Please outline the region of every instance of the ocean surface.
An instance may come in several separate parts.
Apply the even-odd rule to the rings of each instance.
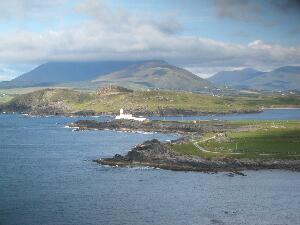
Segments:
[[[226,173],[211,174],[192,172],[178,172],[149,168],[114,168],[101,166],[91,161],[96,158],[112,156],[117,153],[125,153],[133,146],[145,140],[157,138],[163,141],[176,138],[173,134],[168,135],[152,133],[129,133],[110,131],[91,131],[73,132],[64,125],[79,118],[51,117],[39,117],[35,118],[18,115],[0,115],[0,225],[134,225],[159,224],[174,225],[210,224],[281,225],[288,224],[295,225],[300,224],[300,173],[284,171],[246,171],[246,176],[237,176],[231,177]],[[101,117],[96,120],[106,120],[106,117]]]

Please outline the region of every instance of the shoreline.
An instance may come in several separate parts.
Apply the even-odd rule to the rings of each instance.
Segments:
[[[136,161],[126,162],[110,160],[112,158],[107,158],[103,159],[97,159],[92,161],[100,165],[113,167],[120,168],[130,168],[141,167],[157,169],[169,170],[173,171],[192,172],[215,173],[223,172],[232,173],[242,173],[248,171],[271,170],[279,170],[295,172],[300,172],[300,168],[298,166],[299,162],[295,165],[287,166],[288,162],[284,161],[279,163],[277,162],[272,164],[269,162],[267,160],[265,165],[263,162],[248,161],[247,164],[241,166],[227,167],[226,166],[222,167],[214,167],[213,164],[216,163],[222,163],[222,161],[211,161],[211,167],[207,167],[207,165],[204,167],[199,166],[180,165],[172,164],[164,163],[166,164],[160,163],[153,163]],[[240,164],[242,162],[237,162]],[[294,162],[296,161],[291,161]]]
[[[163,121],[149,121],[145,123],[132,121],[121,120],[117,120],[106,122],[102,122],[87,120],[81,120],[68,125],[71,127],[77,127],[78,131],[83,130],[103,130],[107,129],[119,131],[132,132],[140,131],[147,132],[174,133],[181,136],[179,138],[166,143],[161,142],[155,139],[146,141],[133,147],[127,154],[123,156],[118,154],[110,158],[99,159],[93,160],[102,165],[106,165],[118,167],[151,167],[179,171],[217,172],[232,172],[248,170],[275,169],[287,170],[300,172],[300,160],[278,159],[254,159],[222,158],[210,159],[194,155],[180,154],[171,148],[171,144],[183,144],[188,142],[192,139],[202,137],[205,133],[213,131],[215,132],[236,131],[246,129],[238,126],[236,127],[230,125],[212,121],[195,123],[191,122]]]

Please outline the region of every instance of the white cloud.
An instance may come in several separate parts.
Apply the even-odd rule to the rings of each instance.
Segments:
[[[178,64],[185,65],[194,64],[203,71],[207,69],[206,75],[214,68],[229,68],[244,67],[267,68],[276,67],[289,64],[300,64],[300,47],[285,47],[277,44],[267,43],[260,40],[256,40],[246,45],[229,43],[192,36],[185,36],[180,33],[181,27],[175,18],[166,18],[159,20],[146,14],[135,14],[119,9],[111,9],[105,5],[102,1],[90,0],[76,6],[75,11],[87,17],[87,19],[79,24],[57,30],[50,30],[46,32],[37,32],[19,31],[5,34],[0,36],[0,62],[7,64],[16,63],[27,63],[36,64],[48,61],[67,60],[98,60],[163,59]]]

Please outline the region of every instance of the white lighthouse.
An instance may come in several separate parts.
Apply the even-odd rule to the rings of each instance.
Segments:
[[[124,114],[124,111],[121,107],[120,112],[120,114],[114,118],[117,119],[125,119],[130,120],[143,121],[147,119],[143,117],[135,117],[131,114]]]

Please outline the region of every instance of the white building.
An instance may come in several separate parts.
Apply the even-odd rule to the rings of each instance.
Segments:
[[[120,115],[116,116],[115,119],[125,119],[130,120],[143,121],[147,119],[143,117],[135,117],[131,114],[124,114],[124,110],[122,109],[120,109]]]

